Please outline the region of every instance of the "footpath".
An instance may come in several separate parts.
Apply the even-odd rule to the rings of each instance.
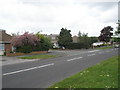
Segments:
[[[22,56],[16,56],[12,57],[0,56],[0,66],[8,65],[13,64],[19,63],[30,62],[39,60],[41,59],[18,59],[18,57],[24,57]],[[82,53],[86,53],[84,52],[88,51],[92,49],[88,49],[86,50],[49,50],[47,54],[49,55],[53,55],[64,56],[69,56],[78,54]],[[32,56],[30,55],[23,55],[26,56]]]
[[[41,59],[18,59],[18,57],[30,56],[32,55],[26,55],[22,56],[14,56],[10,57],[4,56],[0,56],[0,66],[2,66],[7,65],[20,63],[29,62],[40,60]],[[65,52],[66,51],[60,52],[55,50],[51,50],[46,54],[51,55],[57,55],[62,56],[66,55]]]

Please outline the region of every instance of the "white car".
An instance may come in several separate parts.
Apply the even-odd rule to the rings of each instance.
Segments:
[[[120,46],[119,44],[115,44],[114,46],[115,48],[119,48]]]

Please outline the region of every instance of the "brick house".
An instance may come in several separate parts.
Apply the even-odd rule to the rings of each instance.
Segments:
[[[12,36],[8,34],[7,34],[5,30],[0,29],[0,55],[3,55],[4,53],[5,52],[10,51],[8,52],[12,51],[12,45],[10,43],[11,38],[12,40]]]

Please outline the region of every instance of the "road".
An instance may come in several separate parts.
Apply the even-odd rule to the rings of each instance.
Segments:
[[[72,53],[72,49],[70,52],[67,56],[59,57],[51,59],[41,60],[36,61],[32,62],[28,62],[15,64],[11,65],[6,65],[2,67],[2,82],[3,88],[46,88],[53,84],[66,78],[80,71],[96,64],[113,56],[118,55],[118,49],[114,48],[113,49],[99,50],[87,50],[82,53],[78,53],[78,51]]]

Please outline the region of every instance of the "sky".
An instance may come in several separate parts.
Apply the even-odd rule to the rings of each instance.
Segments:
[[[71,31],[72,36],[77,35],[78,35],[79,30],[82,33],[88,33],[88,36],[99,36],[102,29],[107,26],[111,26],[116,30],[118,18],[118,1],[116,0],[108,0],[110,1],[104,0],[105,1],[100,0],[96,1],[92,0],[91,2],[87,0],[83,1],[79,0],[0,0],[0,29],[4,29],[9,34],[14,33],[18,33],[22,34],[27,31],[31,33],[36,33],[39,31],[43,34],[59,34],[61,28],[66,28]]]

